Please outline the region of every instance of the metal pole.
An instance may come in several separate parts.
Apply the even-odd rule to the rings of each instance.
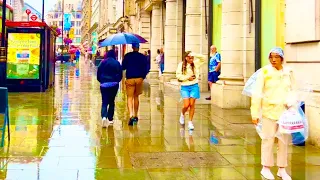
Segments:
[[[1,28],[2,26],[1,39],[0,56],[0,86],[5,86],[6,76],[6,52],[5,41],[6,31],[5,27],[6,17],[6,0],[3,0],[2,5],[2,21]]]
[[[64,39],[63,41],[64,35],[64,0],[62,0],[62,48],[64,44]]]
[[[1,47],[4,47],[5,45],[5,32],[6,34],[5,29],[6,13],[6,0],[3,0],[2,5],[2,22],[1,26],[2,26],[1,43]]]
[[[45,0],[42,0],[42,22],[44,22],[44,8]]]

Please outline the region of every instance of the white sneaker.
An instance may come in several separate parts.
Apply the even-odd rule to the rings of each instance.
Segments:
[[[108,121],[110,125],[114,124],[114,121],[109,121],[111,120]]]
[[[105,128],[107,127],[107,118],[103,117],[102,120],[102,127]]]
[[[269,168],[262,167],[264,168],[261,170],[261,175],[265,178],[269,180],[274,180],[275,178],[273,174],[271,172]]]
[[[286,168],[279,168],[277,175],[279,177],[283,179],[284,180],[292,180],[292,179],[287,173],[285,169]]]
[[[179,122],[180,122],[181,125],[184,125],[185,123],[185,118],[183,114],[181,113]]]
[[[189,131],[190,130],[194,130],[194,126],[192,122],[190,121],[188,124]]]

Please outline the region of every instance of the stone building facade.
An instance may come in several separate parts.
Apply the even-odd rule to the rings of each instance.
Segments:
[[[91,25],[91,21],[92,7],[91,9],[92,4],[92,0],[83,0],[82,3],[82,15],[81,32],[81,40],[83,44],[86,41],[90,42],[90,38],[91,36],[89,32]]]
[[[306,105],[305,110],[309,123],[309,141],[313,144],[320,146],[320,121],[319,123],[320,115],[320,79],[315,77],[319,76],[320,62],[320,0],[297,1],[287,0],[285,2],[285,18],[282,20],[286,25],[283,31],[283,34],[285,42],[285,56],[287,65],[292,67],[294,70],[295,76],[297,83],[300,87],[306,86],[311,88],[311,92],[306,98]]]

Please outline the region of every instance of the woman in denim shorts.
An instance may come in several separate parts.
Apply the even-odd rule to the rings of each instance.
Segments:
[[[195,101],[200,98],[200,92],[199,88],[198,81],[200,74],[200,67],[204,64],[204,60],[205,56],[204,55],[192,53],[191,51],[187,51],[184,55],[183,62],[179,63],[178,67],[176,71],[176,76],[180,83],[181,81],[181,88],[180,92],[181,96],[183,99],[183,107],[181,113],[180,120],[180,124],[183,125],[185,124],[185,114],[188,109],[189,109],[189,121],[188,126],[189,130],[193,130],[194,126],[192,122],[195,110]]]

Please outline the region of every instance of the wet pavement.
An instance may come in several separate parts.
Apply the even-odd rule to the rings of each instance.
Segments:
[[[4,148],[0,148],[0,179],[19,180],[31,180],[35,179],[48,180],[70,180],[117,179],[224,179],[230,180],[251,179],[261,179],[260,173],[260,139],[256,134],[254,127],[250,123],[249,110],[225,110],[212,106],[204,100],[200,100],[197,104],[194,124],[196,129],[191,132],[179,125],[178,120],[180,113],[179,93],[172,88],[159,86],[158,82],[150,82],[145,84],[140,106],[139,116],[140,120],[137,126],[131,127],[127,125],[128,114],[126,108],[126,101],[125,90],[121,86],[116,101],[115,124],[105,129],[101,128],[100,108],[101,104],[99,86],[95,76],[95,69],[84,63],[80,65],[73,65],[67,64],[57,65],[55,88],[45,93],[10,93],[10,97],[11,143],[6,142]],[[320,178],[320,150],[308,144],[304,147],[291,146],[289,150],[289,164],[288,171],[294,179],[305,180],[315,180]],[[273,168],[274,175],[278,169]]]

